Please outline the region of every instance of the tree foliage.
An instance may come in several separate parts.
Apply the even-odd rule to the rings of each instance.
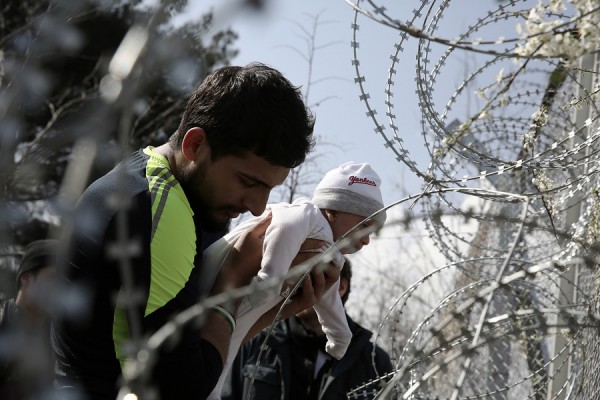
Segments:
[[[95,141],[98,155],[94,160],[90,180],[104,173],[117,162],[124,146],[132,148],[161,143],[177,129],[178,122],[190,92],[206,74],[216,67],[227,65],[237,52],[233,47],[238,34],[229,29],[209,34],[212,22],[212,13],[200,16],[199,20],[175,26],[173,18],[184,9],[187,1],[173,1],[161,9],[142,7],[139,2],[107,1],[21,0],[0,3],[0,170],[0,214],[6,223],[0,232],[0,263],[6,267],[10,262],[2,254],[14,254],[15,248],[46,235],[47,225],[53,221],[47,209],[59,192],[74,142],[86,136]],[[147,28],[148,40],[138,67],[133,74],[117,107],[108,107],[100,92],[101,81],[108,76],[110,61],[126,35],[134,25]],[[127,138],[119,137],[119,130],[123,130],[123,118],[127,118]]]

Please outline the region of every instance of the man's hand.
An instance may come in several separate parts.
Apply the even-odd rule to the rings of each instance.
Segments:
[[[253,277],[257,275],[261,265],[263,244],[266,231],[272,220],[272,213],[269,211],[259,223],[253,228],[245,233],[237,242],[234,248],[232,248],[222,266],[218,280],[213,289],[213,295],[229,288],[238,288],[248,285]]]

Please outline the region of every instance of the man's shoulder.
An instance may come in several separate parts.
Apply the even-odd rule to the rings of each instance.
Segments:
[[[367,335],[369,338],[372,336],[372,332],[368,329],[352,319],[347,313],[346,315],[346,319],[350,328],[353,333],[353,335],[359,333],[363,335]]]
[[[145,176],[145,169],[148,156],[139,150],[131,154],[108,172],[91,183],[85,191],[83,196],[93,196],[106,194],[114,192],[129,193],[138,193],[143,190],[148,190],[148,185]]]
[[[130,228],[137,230],[145,230],[151,217],[151,208],[150,195],[145,177],[144,155],[137,152],[127,158],[106,174],[95,181],[83,192],[76,206],[76,213],[75,238],[79,246],[83,246],[82,241],[94,247],[99,243],[103,243],[106,239],[115,233],[110,227],[119,211],[125,209]]]
[[[346,314],[348,324],[353,336],[351,345],[364,347],[368,348],[370,352],[373,345],[371,341],[372,335],[373,337],[373,332],[353,320]]]
[[[370,357],[374,347],[375,351],[375,359],[380,369],[384,372],[391,370],[391,363],[389,354],[381,347],[377,343],[373,343],[371,340],[373,333],[368,329],[353,320],[347,315],[347,320],[353,334],[351,347],[355,349],[359,349]]]

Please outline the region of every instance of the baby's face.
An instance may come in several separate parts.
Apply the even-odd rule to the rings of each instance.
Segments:
[[[334,242],[338,240],[338,239],[364,220],[364,217],[354,214],[336,211],[333,220],[330,220],[330,225],[332,229]],[[364,246],[368,245],[370,241],[369,235],[367,234],[353,241],[350,247],[342,250],[342,254],[350,254],[358,251]],[[371,220],[361,224],[361,225],[353,234],[368,227],[375,222]]]

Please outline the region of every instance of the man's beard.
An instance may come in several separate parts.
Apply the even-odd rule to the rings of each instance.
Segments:
[[[207,232],[216,233],[223,235],[227,234],[229,231],[231,219],[219,220],[215,219],[206,208],[204,208],[197,210],[193,208],[194,212],[194,220],[196,227]]]
[[[192,172],[186,175],[180,183],[184,191],[194,213],[194,220],[196,229],[200,229],[208,232],[212,232],[224,234],[228,232],[231,220],[227,218],[223,220],[219,220],[214,216],[215,208],[211,206],[207,200],[208,195],[213,190],[206,182],[207,161]]]

